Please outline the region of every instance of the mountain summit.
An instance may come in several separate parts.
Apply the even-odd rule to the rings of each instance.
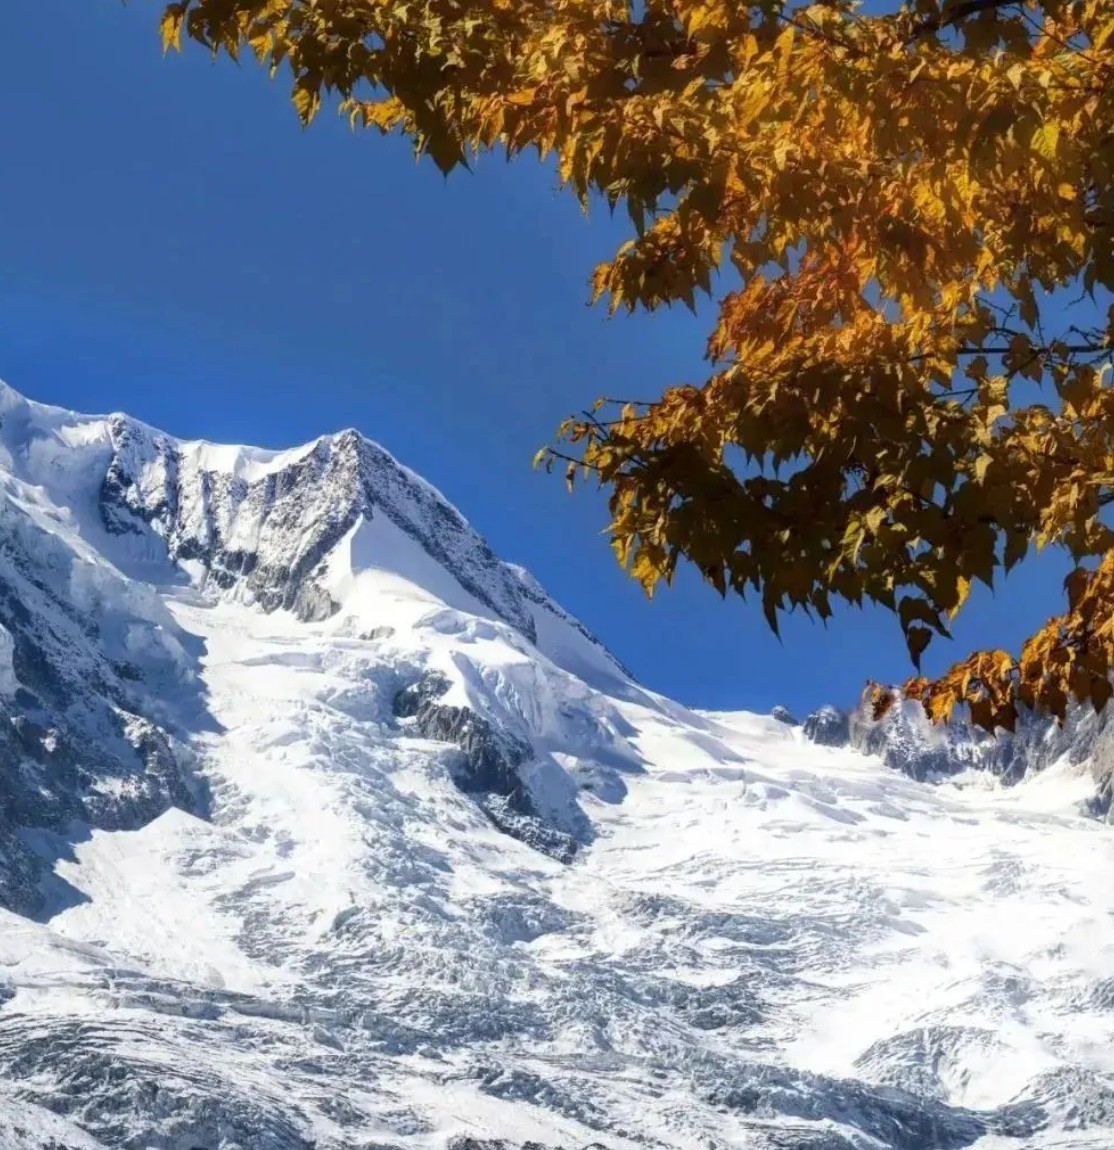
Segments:
[[[997,770],[993,755],[952,749],[923,770],[922,732],[861,732],[861,719],[830,711],[799,728],[784,716],[697,713],[646,690],[523,570],[500,560],[451,504],[377,445],[351,430],[282,452],[178,440],[121,414],[94,418],[34,403],[0,384],[0,1148],[16,1150],[516,1150],[521,1147],[817,1150],[1110,1146],[1114,1129],[1114,927],[1107,890],[1114,852],[1086,756],[1033,751],[1022,770]]]

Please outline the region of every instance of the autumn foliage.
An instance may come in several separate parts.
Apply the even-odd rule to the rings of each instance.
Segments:
[[[163,41],[177,47],[184,37],[292,74],[294,105],[307,123],[331,93],[355,126],[406,134],[446,172],[489,148],[554,158],[559,178],[587,207],[598,198],[629,213],[632,238],[592,275],[593,294],[615,312],[714,298],[718,311],[707,343],[708,377],[644,403],[605,403],[561,428],[562,445],[543,454],[609,489],[613,550],[649,593],[686,558],[721,592],[755,593],[775,629],[780,612],[799,608],[826,619],[835,600],[879,603],[896,612],[915,661],[962,607],[975,580],[989,584],[1037,547],[1063,546],[1075,560],[1065,609],[1013,655],[978,652],[937,681],[913,680],[904,688],[940,720],[965,703],[978,725],[1012,727],[1019,705],[1062,716],[1070,699],[1105,705],[1114,657],[1114,534],[1102,514],[1114,497],[1114,388],[1111,384],[1114,270],[1114,0],[917,0],[886,13],[845,0],[798,6],[779,0],[322,0],[188,0],[165,9]]]

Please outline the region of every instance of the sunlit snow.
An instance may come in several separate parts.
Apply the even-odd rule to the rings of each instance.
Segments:
[[[172,734],[210,798],[193,813],[174,805],[133,830],[29,825],[20,833],[48,863],[39,913],[0,910],[0,1148],[240,1150],[440,1150],[457,1136],[564,1147],[838,1150],[1114,1146],[1114,831],[1083,812],[1095,784],[1086,770],[1060,763],[1010,789],[975,771],[933,785],[915,781],[854,750],[819,747],[771,716],[695,713],[641,688],[525,574],[487,557],[463,528],[434,556],[400,510],[361,512],[313,569],[330,612],[276,609],[245,581],[217,583],[199,546],[172,564],[165,548],[227,528],[237,554],[265,545],[300,553],[331,490],[289,517],[301,534],[284,541],[252,510],[247,487],[278,481],[330,440],[285,454],[187,444],[179,456],[149,454],[160,434],[134,423],[132,473],[148,493],[177,489],[177,536],[153,513],[133,533],[105,527],[102,481],[119,449],[111,421],[31,405],[6,388],[0,395],[0,510],[11,564],[37,563],[50,586],[100,627],[86,641],[138,670],[136,696]],[[394,714],[395,696],[434,671],[445,680],[441,705],[463,708],[531,749],[519,775],[537,817],[581,844],[567,864],[503,832],[459,780],[462,752]],[[0,632],[0,695],[12,705],[20,665],[6,629]],[[245,484],[236,507],[210,509],[210,471]]]

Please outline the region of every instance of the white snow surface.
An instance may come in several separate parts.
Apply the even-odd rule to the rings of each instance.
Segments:
[[[928,786],[853,751],[815,747],[785,723],[749,713],[699,714],[641,688],[521,570],[500,567],[501,590],[483,602],[388,514],[360,515],[324,557],[318,576],[335,609],[311,620],[210,582],[196,560],[170,561],[160,530],[113,535],[97,507],[121,417],[87,417],[30,403],[6,388],[0,391],[0,506],[5,527],[30,523],[76,562],[71,599],[78,610],[134,620],[130,633],[100,635],[141,668],[182,664],[181,677],[159,680],[160,701],[213,797],[202,814],[171,808],[138,829],[42,834],[53,851],[44,912],[28,917],[0,909],[0,1146],[185,1150],[442,1148],[461,1136],[554,1147],[902,1149],[1114,1146],[1114,842],[1109,828],[1081,813],[1093,781],[1065,764],[1009,789],[978,773]],[[533,748],[521,778],[541,816],[583,843],[567,865],[502,832],[454,781],[461,753],[393,716],[394,695],[433,671],[448,681],[440,704],[463,707]],[[306,460],[317,445],[285,452],[186,443],[177,458],[190,465],[169,477],[164,454],[142,456],[133,471],[151,489],[217,472],[251,484]],[[512,621],[507,588],[524,588],[536,643]],[[7,631],[0,633],[0,693],[16,689]],[[169,438],[130,420],[138,444]],[[259,523],[241,519],[236,538],[258,537]]]

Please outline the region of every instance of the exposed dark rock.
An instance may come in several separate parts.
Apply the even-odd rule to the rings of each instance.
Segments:
[[[47,898],[40,887],[44,863],[23,832],[37,829],[65,836],[75,828],[135,829],[174,806],[204,814],[208,804],[202,784],[192,776],[191,764],[166,729],[140,714],[148,708],[143,681],[122,673],[113,648],[114,632],[156,630],[141,617],[115,616],[106,608],[98,617],[78,614],[67,597],[38,575],[51,566],[35,556],[38,548],[49,554],[50,541],[28,526],[10,531],[0,566],[0,626],[9,649],[14,688],[0,696],[0,906],[28,915],[39,914]],[[190,674],[167,652],[164,668],[155,663],[152,671],[182,683]],[[85,575],[61,570],[58,577],[61,589]]]
[[[514,1143],[500,1139],[485,1139],[468,1136],[457,1136],[449,1140],[447,1150],[573,1150],[573,1148],[567,1148],[530,1141],[523,1143]],[[574,1150],[607,1150],[602,1143],[590,1143]]]
[[[878,721],[873,718],[869,702],[864,698],[858,706],[847,712],[827,705],[809,715],[802,726],[806,737],[820,745],[849,747],[880,757],[887,766],[920,781],[933,782],[971,769],[989,772],[1009,786],[1063,758],[1090,770],[1097,787],[1086,808],[1095,817],[1109,819],[1114,801],[1114,726],[1109,719],[1114,710],[1109,708],[1100,715],[1082,706],[1071,709],[1063,726],[1053,719],[1022,713],[1015,733],[1000,731],[995,736],[960,721],[938,726],[931,724],[917,703],[901,700]]]
[[[511,809],[523,815],[537,814],[517,769],[533,755],[532,747],[523,740],[496,728],[488,721],[467,708],[426,702],[414,715],[416,728],[423,737],[453,744],[463,752],[466,769],[457,775],[457,785],[467,793],[490,793],[506,799]]]
[[[424,737],[453,745],[463,753],[463,768],[453,778],[460,790],[473,796],[492,822],[503,832],[560,861],[571,862],[579,846],[574,836],[548,824],[537,808],[519,773],[519,768],[534,755],[533,748],[526,741],[496,727],[468,708],[441,704],[436,701],[448,691],[449,682],[435,671],[400,691],[393,701],[393,711],[398,718],[414,721],[414,729]]]
[[[718,1086],[707,1095],[710,1102],[746,1114],[784,1115],[810,1121],[832,1120],[851,1126],[892,1150],[962,1150],[990,1131],[985,1117],[975,1112],[954,1108],[899,1090],[868,1086],[853,1080],[839,1080],[804,1074],[772,1066],[755,1066],[749,1082],[735,1086]]]
[[[109,422],[114,451],[99,493],[101,516],[108,531],[118,534],[154,533],[173,560],[190,560],[201,564],[212,587],[225,591],[238,587],[263,610],[288,609],[307,621],[327,618],[337,608],[321,582],[325,559],[358,522],[382,515],[452,575],[463,589],[533,643],[537,641],[535,609],[554,615],[607,655],[597,639],[556,604],[526,571],[501,561],[453,506],[383,449],[353,430],[321,438],[305,453],[251,481],[223,471],[200,469],[174,440],[120,415]],[[253,547],[245,551],[234,528],[241,522],[250,522]],[[627,673],[609,654],[617,670]]]
[[[806,737],[819,745],[837,747],[847,745],[850,737],[848,717],[845,713],[829,705],[825,705],[808,715],[803,724],[803,731]]]
[[[478,799],[479,804],[494,825],[504,833],[563,863],[572,863],[580,845],[573,836],[550,825],[536,813],[523,813],[510,798],[488,792]]]
[[[398,692],[393,701],[393,713],[398,718],[411,718],[417,716],[422,707],[444,696],[450,688],[450,681],[440,672],[432,671],[425,674],[417,681]]]

